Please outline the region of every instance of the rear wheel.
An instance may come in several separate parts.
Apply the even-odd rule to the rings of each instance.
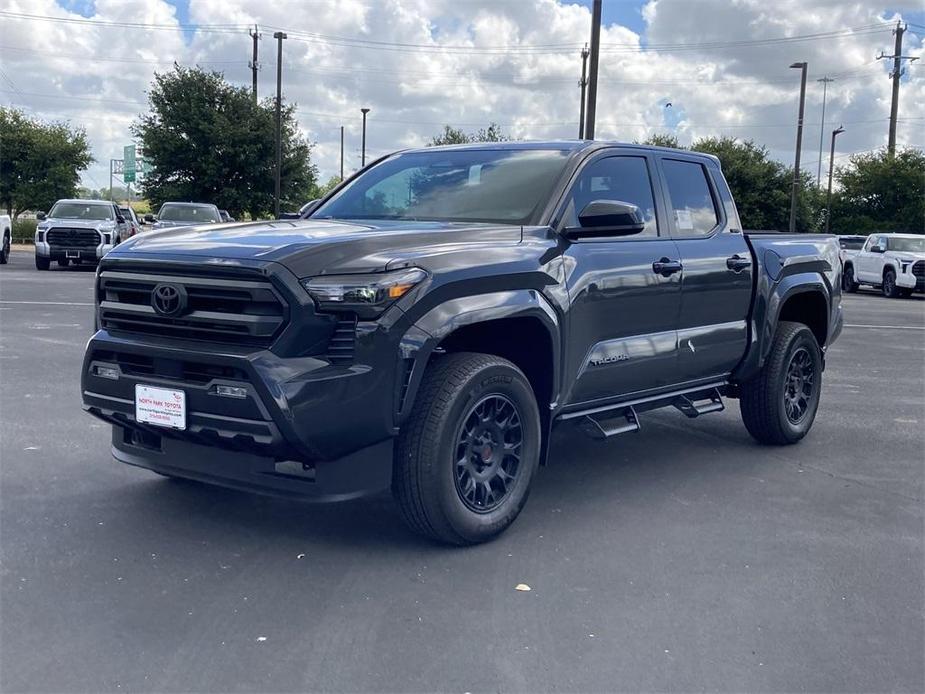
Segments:
[[[65,259],[58,260],[57,262],[60,267],[68,267],[70,264],[70,259],[65,258]]]
[[[45,258],[40,256],[35,256],[35,265],[38,270],[46,271],[49,270],[51,262],[49,258]]]
[[[440,357],[426,369],[412,413],[398,440],[393,480],[393,492],[407,524],[417,533],[447,543],[461,545],[483,542],[497,536],[512,523],[524,506],[539,459],[541,432],[538,407],[529,381],[514,364],[497,356],[472,353],[456,353]]]
[[[882,287],[883,295],[889,298],[898,298],[900,295],[899,289],[896,284],[896,275],[894,270],[887,270],[884,275]]]
[[[842,287],[845,292],[854,293],[858,290],[859,286],[855,279],[853,265],[847,265],[844,269],[842,279]]]
[[[778,326],[770,354],[758,375],[741,386],[740,406],[743,420],[748,431],[760,443],[775,445],[793,444],[802,439],[812,427],[820,399],[822,378],[822,354],[815,337],[805,324],[782,321]]]

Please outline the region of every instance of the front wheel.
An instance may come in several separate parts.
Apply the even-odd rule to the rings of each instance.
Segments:
[[[50,258],[47,258],[39,256],[35,256],[35,263],[36,269],[43,271],[49,270],[51,261]]]
[[[842,287],[845,292],[849,293],[853,293],[857,292],[859,285],[855,279],[853,265],[847,265],[844,269],[842,279]]]
[[[4,234],[2,239],[2,243],[0,243],[0,264],[7,264],[10,256],[11,240],[9,234]]]
[[[822,381],[822,354],[815,337],[805,324],[783,321],[778,326],[770,354],[758,375],[741,385],[740,409],[745,426],[751,435],[762,444],[783,445],[796,443],[806,435],[812,426],[819,405]]]
[[[900,291],[896,284],[896,273],[892,270],[887,270],[883,277],[882,291],[884,295],[889,298],[898,298],[900,295]]]
[[[449,544],[464,545],[487,541],[504,531],[523,509],[538,462],[542,435],[537,404],[529,381],[514,364],[497,356],[473,353],[456,353],[439,357],[426,369],[412,412],[397,441],[392,490],[406,523],[417,533]]]

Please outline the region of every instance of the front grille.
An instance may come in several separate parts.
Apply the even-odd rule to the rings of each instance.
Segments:
[[[324,357],[328,359],[333,363],[348,363],[353,362],[356,338],[357,317],[353,315],[338,318],[334,332],[329,341]]]
[[[153,357],[138,354],[100,350],[95,350],[91,356],[91,360],[109,363],[118,365],[123,374],[138,377],[154,377],[201,384],[206,384],[215,379],[234,380],[243,381],[247,380],[247,373],[236,367],[177,359]]]
[[[918,278],[925,278],[925,261],[918,261],[912,266],[911,273]]]
[[[106,270],[99,275],[100,326],[110,331],[133,333],[263,347],[268,347],[283,328],[287,317],[287,307],[270,282],[264,279],[230,279],[226,277],[197,276]],[[152,295],[156,287],[162,284],[170,285],[185,293],[185,306],[170,316],[156,310]]]
[[[100,244],[100,236],[98,232],[92,229],[56,227],[51,229],[46,232],[46,240],[51,245],[66,248],[76,248],[95,247]]]

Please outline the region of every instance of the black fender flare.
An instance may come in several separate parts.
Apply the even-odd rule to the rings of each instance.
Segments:
[[[771,285],[769,293],[764,297],[756,297],[756,304],[753,317],[752,338],[746,357],[736,370],[733,377],[737,381],[744,381],[754,376],[765,363],[772,346],[782,307],[792,298],[799,295],[812,293],[820,295],[824,300],[827,310],[825,320],[828,338],[826,344],[832,342],[841,330],[841,313],[833,318],[832,299],[834,288],[826,279],[826,274],[811,269],[803,272],[782,273],[778,282]],[[820,345],[824,353],[826,345]]]
[[[450,299],[432,308],[419,318],[404,334],[399,345],[398,385],[395,404],[396,424],[404,422],[412,407],[426,366],[434,351],[445,338],[461,328],[489,321],[511,318],[530,318],[538,320],[548,331],[553,354],[552,365],[552,386],[551,404],[555,403],[560,388],[561,356],[560,320],[548,299],[537,290],[529,289],[499,291]],[[543,420],[548,419],[548,413],[544,413]]]

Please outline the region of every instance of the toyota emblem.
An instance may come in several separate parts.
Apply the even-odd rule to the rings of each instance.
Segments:
[[[157,313],[166,316],[177,316],[186,308],[187,298],[184,287],[172,284],[157,284],[154,289],[151,296],[151,302],[152,306]]]

